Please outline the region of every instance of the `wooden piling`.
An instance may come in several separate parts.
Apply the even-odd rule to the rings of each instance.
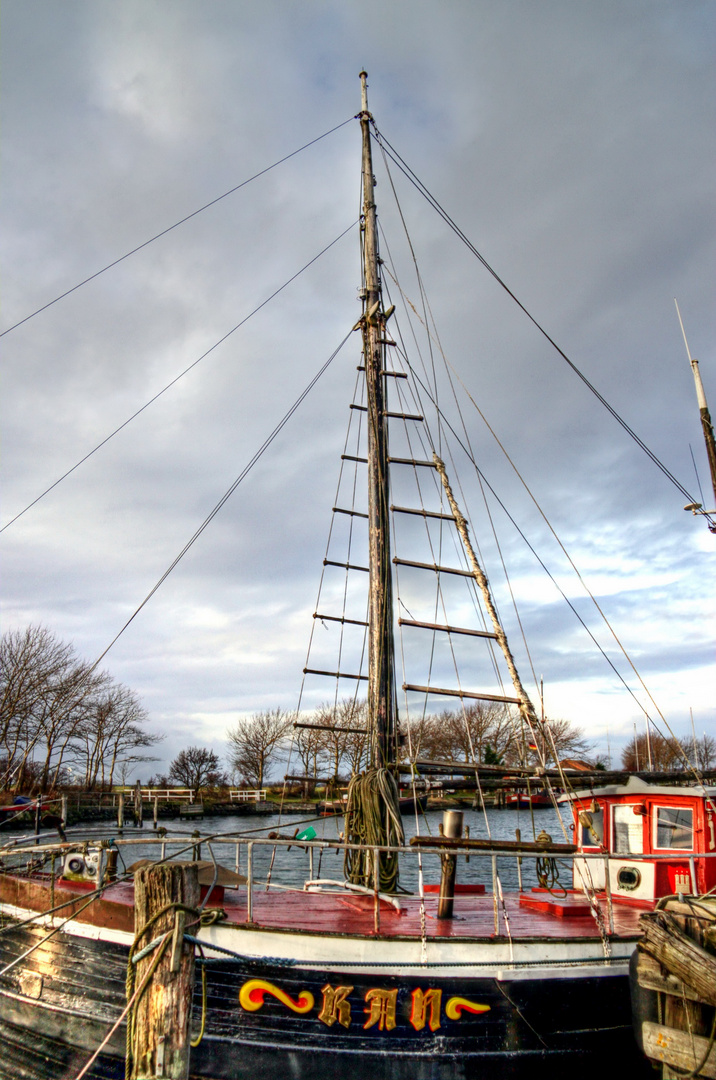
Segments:
[[[653,1009],[654,1019],[644,1019],[641,1025],[641,1041],[646,1056],[661,1064],[663,1078],[693,1075],[716,1078],[716,1050],[714,1046],[716,995],[716,958],[711,950],[716,939],[716,903],[711,897],[689,898],[669,898],[659,910],[641,916],[640,923],[645,934],[639,944],[635,971],[638,984],[637,997],[633,1002],[638,1015],[648,1016],[649,994],[658,994],[660,1004]]]
[[[177,905],[197,909],[200,901],[197,864],[176,862],[145,866],[135,872],[135,934],[145,930],[137,944],[137,952],[154,940],[168,933],[170,937],[136,964],[135,988],[140,987],[153,965],[158,964],[150,977],[147,987],[135,1003],[131,1080],[186,1080],[189,1075],[191,1011],[194,979],[194,947],[183,938],[187,916]],[[157,964],[157,952],[163,948],[163,952]]]
[[[120,836],[123,832],[124,820],[124,807],[125,797],[123,792],[120,792],[118,796],[117,813],[117,826]]]

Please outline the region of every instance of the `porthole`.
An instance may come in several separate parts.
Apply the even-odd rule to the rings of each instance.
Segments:
[[[626,891],[632,891],[638,888],[642,880],[640,871],[635,867],[622,867],[618,870],[617,877],[617,887]]]

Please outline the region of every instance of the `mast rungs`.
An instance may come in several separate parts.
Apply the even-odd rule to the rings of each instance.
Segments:
[[[351,455],[341,454],[341,460],[352,461],[360,463],[367,463],[367,458]]]
[[[325,566],[334,566],[351,570],[356,570],[369,573],[369,567],[360,566],[355,564],[345,563],[324,559],[322,564]]]
[[[454,568],[450,568],[439,565],[401,559],[397,557],[393,557],[393,564],[400,565],[416,568],[431,570],[437,573],[444,573],[467,577],[474,579],[474,574],[470,571]]]
[[[369,730],[365,728],[342,727],[338,725],[331,725],[313,724],[298,722],[294,722],[293,728],[338,731],[342,733],[347,733],[370,734]]]
[[[439,696],[448,696],[503,703],[515,704],[519,705],[522,704],[521,699],[512,697],[482,693],[472,692],[461,690],[424,686],[409,684],[403,684],[402,689],[405,691],[410,691],[429,694]]]
[[[313,614],[313,618],[323,621],[332,621],[340,623],[356,625],[366,627],[368,626],[368,622],[349,618],[332,616],[321,614],[317,612]]]
[[[338,513],[354,517],[368,519],[369,515],[366,513],[345,509],[337,507],[333,507],[333,513]]]
[[[391,505],[390,510],[393,512],[413,515],[451,521],[455,522],[452,514],[447,514],[439,512],[433,512],[421,509],[409,508]]]
[[[369,676],[367,676],[337,672],[332,672],[315,669],[303,668],[303,674],[312,674],[330,677],[333,678],[342,678],[351,679],[357,681],[367,681]]]
[[[380,373],[384,376],[406,379],[408,378],[408,373],[388,370],[384,370]],[[385,339],[381,339],[380,344],[394,345],[398,344],[394,341]],[[365,371],[365,365],[359,365],[356,370],[361,371]]]
[[[411,465],[417,467],[427,467],[435,469],[436,467],[433,461],[402,458],[393,457],[389,457],[388,460],[390,464],[398,464]],[[368,459],[360,459],[364,461]]]
[[[411,420],[421,422],[425,419],[421,414],[411,414],[388,411],[383,411],[382,416],[389,418],[393,418],[407,420]],[[367,412],[369,407],[352,403],[351,403],[349,408],[356,411]]]
[[[498,635],[493,632],[482,631],[473,629],[463,628],[447,625],[424,622],[399,618],[397,623],[401,626],[410,626],[445,632],[498,640]]]

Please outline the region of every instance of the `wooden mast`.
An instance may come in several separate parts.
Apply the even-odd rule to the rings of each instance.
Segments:
[[[716,441],[714,437],[714,430],[699,370],[699,362],[691,356],[678,304],[675,299],[676,309],[689,361],[692,369],[703,432],[705,441],[714,496],[716,501]]]
[[[385,316],[383,312],[379,266],[377,226],[370,128],[371,119],[367,99],[367,72],[360,73],[362,95],[360,119],[362,134],[362,243],[364,286],[364,308],[361,320],[367,396],[369,556],[370,578],[369,613],[369,674],[368,701],[371,736],[371,767],[384,768],[393,762],[396,730],[394,676],[394,657],[390,542],[388,455],[388,434],[385,414],[384,343]]]

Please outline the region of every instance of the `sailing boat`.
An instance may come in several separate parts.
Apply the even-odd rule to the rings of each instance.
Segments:
[[[191,1077],[241,1080],[258,1075],[318,1080],[344,1072],[354,1080],[456,1080],[460,1078],[601,1076],[607,1068],[637,1078],[645,1068],[631,1036],[627,966],[639,935],[639,900],[652,905],[659,892],[642,897],[624,869],[622,810],[615,812],[614,844],[607,824],[598,834],[598,812],[609,818],[609,792],[602,797],[598,811],[583,792],[575,804],[575,825],[587,830],[578,844],[466,839],[458,815],[446,819],[445,834],[405,844],[397,776],[417,766],[403,761],[397,706],[391,545],[387,381],[388,319],[381,279],[366,74],[361,73],[363,311],[358,326],[362,336],[367,442],[369,589],[367,618],[369,767],[349,784],[343,839],[297,838],[310,857],[309,879],[302,887],[282,888],[256,877],[258,853],[296,846],[296,838],[224,837],[245,874],[202,863],[203,901],[214,915],[199,919],[189,940],[197,952],[203,974],[194,996],[196,1038],[191,1047]],[[100,1048],[91,1075],[124,1077],[125,1033],[122,1021],[129,950],[157,945],[137,922],[132,878],[116,879],[116,838],[113,843],[34,847],[31,859],[6,852],[0,882],[0,1034],[3,1040],[0,1079],[74,1077]],[[405,625],[489,641],[500,649],[515,689],[508,695],[405,683],[405,691],[482,700],[515,709],[521,722],[536,735],[541,722],[522,684],[443,461],[437,456],[411,465],[432,468],[442,487],[452,521],[466,557],[467,570],[432,566],[433,572],[461,574],[480,589],[492,626],[482,630],[402,619]],[[536,893],[508,893],[502,888],[501,865],[537,858],[543,871]],[[455,887],[456,858],[482,859],[493,887]],[[321,856],[337,846],[345,856],[343,880],[321,877]],[[410,858],[417,865],[418,892],[398,892],[400,862]],[[556,884],[556,861],[579,854],[569,889]],[[430,859],[442,868],[439,895],[423,882]],[[455,774],[457,764],[417,762],[423,773]],[[516,771],[465,765],[462,772],[477,777]],[[608,865],[612,854],[619,860],[617,881],[609,868],[599,879],[593,867]],[[163,1075],[158,1047],[146,1075]],[[187,839],[162,837],[167,856]],[[612,802],[645,801],[642,790]],[[518,776],[536,776],[535,767],[524,764]],[[540,784],[559,776],[541,769]],[[619,880],[628,903],[617,905]]]

